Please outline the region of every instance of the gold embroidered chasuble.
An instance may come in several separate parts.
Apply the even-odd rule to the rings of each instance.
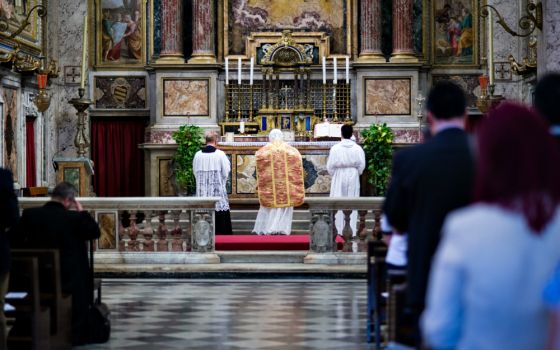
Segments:
[[[304,174],[301,155],[297,149],[280,140],[275,140],[260,148],[256,153],[256,162],[257,182],[259,201],[262,206],[272,208],[281,208],[298,206],[303,203],[305,195],[304,178]]]

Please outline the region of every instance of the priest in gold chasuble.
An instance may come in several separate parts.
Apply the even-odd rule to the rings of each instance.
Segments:
[[[269,143],[256,152],[257,187],[260,206],[253,232],[260,235],[282,234],[289,235],[291,231],[293,208],[302,204],[305,196],[304,177],[302,158],[298,150],[284,142],[282,132],[274,128],[269,135]]]

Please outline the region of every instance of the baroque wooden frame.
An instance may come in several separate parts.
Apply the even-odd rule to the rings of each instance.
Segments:
[[[430,29],[431,35],[430,46],[431,44],[430,53],[430,61],[434,68],[478,68],[480,65],[479,55],[481,34],[479,16],[480,3],[485,0],[465,0],[471,3],[472,28],[473,32],[473,43],[472,62],[468,63],[438,63],[436,60],[436,25],[435,21],[436,9],[436,0],[431,1],[430,18]],[[456,2],[460,0],[452,0]]]
[[[103,17],[101,5],[102,0],[88,0],[88,13],[93,14],[89,18],[88,28],[95,28],[89,31],[88,35],[90,64],[96,68],[109,69],[144,69],[147,62],[147,16],[147,0],[137,0],[140,2],[141,34],[142,42],[141,59],[136,63],[107,63],[102,60],[102,32],[101,21]],[[151,22],[153,22],[153,15],[151,15]],[[152,26],[149,30],[153,31]]]

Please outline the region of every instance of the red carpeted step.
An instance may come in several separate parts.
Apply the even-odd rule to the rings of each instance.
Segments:
[[[309,235],[276,235],[270,236],[248,235],[216,235],[216,245],[215,249],[219,251],[244,250],[273,250],[278,251],[287,250],[309,250]],[[340,250],[344,240],[339,236],[337,236],[337,241]]]

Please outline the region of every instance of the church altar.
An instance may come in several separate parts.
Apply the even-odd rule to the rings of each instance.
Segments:
[[[219,142],[217,147],[225,152],[232,165],[232,171],[227,183],[228,194],[229,198],[257,198],[256,187],[255,152],[267,143],[263,141],[235,141],[233,142]],[[304,181],[306,190],[306,196],[328,196],[330,191],[330,183],[331,179],[326,168],[329,150],[337,141],[296,141],[288,143],[300,151],[302,157],[305,177]],[[140,146],[146,151],[146,172],[147,176],[146,193],[150,196],[176,196],[177,192],[173,184],[173,171],[172,161],[176,148],[176,144],[163,144],[147,143]]]

